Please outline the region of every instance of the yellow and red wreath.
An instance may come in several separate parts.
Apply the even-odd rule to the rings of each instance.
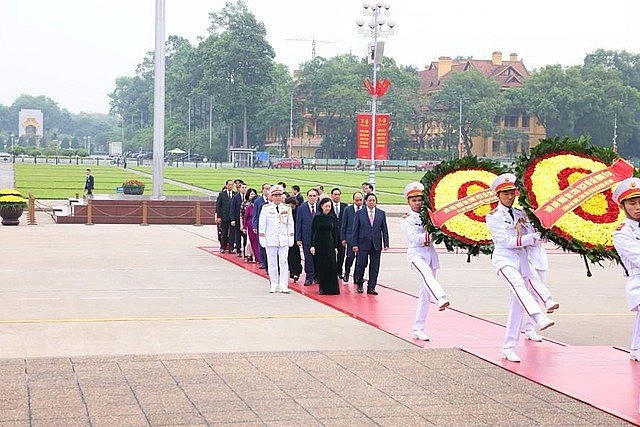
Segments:
[[[613,201],[611,188],[594,195],[572,210],[564,214],[547,229],[542,225],[539,217],[534,214],[539,208],[580,179],[595,172],[607,169],[619,157],[612,149],[591,145],[586,138],[573,139],[568,137],[561,141],[557,138],[544,140],[532,149],[530,156],[520,156],[516,162],[516,171],[520,193],[519,200],[535,227],[551,240],[566,250],[585,255],[593,262],[598,262],[604,259],[617,259],[612,240],[612,234],[616,226],[624,219],[624,215]]]
[[[487,200],[486,193],[491,193],[490,188],[492,182],[500,174],[506,172],[505,168],[497,162],[479,159],[475,157],[466,157],[462,159],[443,162],[425,174],[421,181],[425,187],[425,193],[422,218],[428,229],[435,237],[435,243],[444,243],[448,250],[455,248],[466,249],[471,256],[480,253],[490,254],[493,248],[491,236],[485,221],[485,217],[497,204],[497,199],[491,194],[490,203],[482,203]],[[434,224],[434,215],[450,209],[455,210],[447,218],[446,222]],[[469,204],[465,204],[470,198],[474,209],[468,209]],[[477,201],[474,195],[486,195]],[[455,214],[457,210],[463,210],[463,213]]]

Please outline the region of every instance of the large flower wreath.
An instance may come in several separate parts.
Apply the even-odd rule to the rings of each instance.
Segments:
[[[462,214],[457,215],[447,221],[439,227],[434,224],[430,215],[448,205],[466,197],[490,188],[492,182],[498,175],[507,171],[500,163],[475,157],[463,157],[465,158],[440,163],[433,170],[426,172],[421,181],[425,188],[421,217],[429,232],[433,234],[435,244],[443,243],[450,252],[456,247],[467,250],[469,257],[480,253],[489,254],[493,251],[493,246],[490,233],[485,222],[485,216],[495,207],[497,203],[483,205]]]
[[[586,137],[585,138],[546,139],[530,150],[530,156],[522,155],[516,161],[515,170],[518,178],[517,185],[520,191],[519,201],[536,229],[543,235],[566,251],[570,251],[583,255],[592,262],[597,263],[605,259],[620,261],[613,247],[612,234],[615,228],[624,218],[624,214],[612,200],[612,189],[608,189],[591,197],[578,207],[565,214],[548,228],[544,228],[534,211],[553,197],[579,179],[589,174],[609,167],[618,156],[612,149],[591,145]]]

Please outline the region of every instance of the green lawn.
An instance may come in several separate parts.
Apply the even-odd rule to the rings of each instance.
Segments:
[[[165,178],[208,189],[214,191],[219,191],[227,179],[241,178],[253,188],[259,189],[264,182],[273,183],[285,181],[289,189],[292,184],[300,185],[303,193],[318,184],[323,184],[327,193],[334,187],[340,187],[343,193],[343,201],[350,201],[352,192],[360,189],[361,183],[369,179],[368,171],[319,171],[279,169],[256,169],[248,168],[226,169],[181,167],[167,167],[163,170]],[[30,191],[38,199],[65,199],[78,193],[83,194],[86,165],[40,164],[15,163],[16,188],[26,196]],[[152,171],[150,167],[136,167],[125,169],[107,165],[91,167],[95,180],[94,194],[114,194],[116,187],[121,186],[125,179],[139,179],[146,184],[145,194],[151,194],[152,188],[151,176]],[[397,172],[385,171],[376,173],[376,193],[381,204],[403,204],[402,192],[404,187],[408,182],[421,179],[423,172]],[[166,182],[163,187],[165,195],[204,195]],[[132,169],[149,174],[149,178],[141,176],[128,170]]]
[[[246,168],[224,169],[176,167],[165,167],[164,172],[164,177],[215,191],[219,191],[227,179],[241,178],[251,187],[259,190],[262,184],[266,182],[273,184],[283,180],[289,189],[291,185],[298,184],[304,194],[308,189],[318,184],[324,185],[325,192],[329,193],[332,188],[339,187],[343,193],[343,201],[350,201],[353,191],[360,190],[362,182],[368,181],[369,177],[368,171],[319,171],[280,169]],[[424,172],[398,172],[385,171],[376,173],[376,193],[380,204],[405,204],[402,194],[405,185],[411,181],[418,181],[423,177]],[[151,174],[151,167],[141,167],[136,169]]]
[[[86,175],[86,165],[40,164],[16,163],[14,169],[16,187],[25,197],[31,192],[38,199],[64,199],[75,196],[76,192],[83,195]],[[131,179],[137,179],[145,183],[145,194],[152,194],[152,183],[151,178],[144,177],[126,170],[112,166],[98,166],[92,165],[91,169],[95,179],[94,194],[116,194],[116,187],[121,186],[124,180]],[[204,195],[173,185],[164,183],[164,195]]]

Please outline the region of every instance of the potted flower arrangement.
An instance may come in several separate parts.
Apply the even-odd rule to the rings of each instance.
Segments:
[[[6,189],[4,190],[0,190],[0,217],[2,218],[1,225],[19,225],[19,219],[27,205],[26,200],[22,197],[20,192],[12,189]]]
[[[124,181],[122,186],[124,194],[135,195],[142,195],[144,192],[145,184],[141,181],[134,179],[131,179]]]

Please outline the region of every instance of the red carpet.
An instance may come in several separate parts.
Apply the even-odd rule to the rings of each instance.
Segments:
[[[434,305],[430,311],[428,319],[431,341],[425,342],[412,339],[411,332],[417,297],[378,283],[378,296],[357,293],[353,285],[341,285],[341,295],[319,295],[317,285],[307,287],[303,286],[304,275],[297,284],[289,283],[292,290],[327,305],[341,312],[420,347],[435,348],[458,348],[540,384],[572,397],[625,420],[640,425],[640,362],[631,362],[627,350],[601,346],[571,346],[548,340],[538,343],[523,340],[517,351],[523,363],[507,362],[501,358],[500,348],[504,335],[504,326],[454,309],[438,312]],[[258,264],[248,263],[232,254],[220,254],[217,247],[200,247],[205,251],[224,259],[258,275],[267,278],[265,271],[258,268]]]

